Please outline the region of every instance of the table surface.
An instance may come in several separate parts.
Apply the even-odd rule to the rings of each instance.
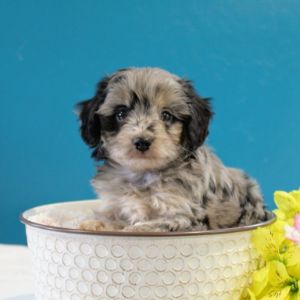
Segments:
[[[28,296],[33,294],[33,280],[31,272],[31,262],[30,253],[27,247],[23,246],[9,245],[4,245],[0,244],[0,300],[26,300],[33,299],[33,296]]]

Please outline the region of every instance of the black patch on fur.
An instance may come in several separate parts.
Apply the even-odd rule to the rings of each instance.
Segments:
[[[183,180],[180,178],[175,178],[175,180],[174,180],[176,184],[184,188],[185,190],[190,191],[191,189],[191,187],[188,182]]]
[[[104,103],[107,93],[107,87],[111,77],[104,77],[97,86],[96,94],[92,99],[81,102],[76,107],[79,112],[79,117],[81,121],[80,129],[82,138],[89,147],[93,149],[92,156],[97,160],[104,158],[104,151],[102,148],[101,136],[102,126],[103,121],[102,121],[100,116],[96,113],[101,105]]]
[[[231,227],[238,226],[241,222],[241,221],[246,214],[247,212],[245,208],[243,208],[239,217],[235,223],[230,226]]]
[[[100,120],[99,116],[95,115],[95,113],[97,110],[97,104],[94,100],[94,97],[93,99],[81,102],[77,104],[77,108],[80,112],[79,117],[81,121],[81,128],[80,126],[81,135],[83,139],[91,148],[96,147],[100,139],[101,128],[100,125]]]
[[[264,211],[264,215],[262,220],[260,221],[267,221],[269,219],[270,215],[267,211],[267,209],[265,205],[263,207]]]
[[[125,76],[126,75],[117,73],[114,75],[113,76],[110,81],[111,83],[116,84],[122,81],[125,77]]]
[[[207,214],[202,221],[203,224],[207,226],[208,230],[210,227],[209,216],[208,218]]]
[[[216,186],[213,180],[211,178],[209,182],[209,186],[210,190],[214,193],[216,193]]]
[[[202,200],[203,207],[206,208],[208,204],[209,198],[206,194],[204,194]]]
[[[223,187],[222,189],[222,193],[224,198],[228,198],[230,194],[229,189],[228,191],[227,187]]]
[[[135,92],[133,90],[132,93],[130,108],[132,110],[134,110],[137,105],[140,105],[141,102],[139,98]]]
[[[146,97],[139,98],[137,94],[133,91],[132,92],[132,99],[130,107],[131,110],[134,110],[136,107],[137,106],[141,107],[145,114],[146,113],[150,110],[150,102],[148,98]]]
[[[150,102],[148,98],[146,97],[144,97],[143,100],[143,104],[144,112],[147,113],[149,112],[150,108]]]
[[[187,98],[187,102],[190,112],[189,116],[186,117],[184,121],[183,142],[185,147],[186,147],[193,151],[203,144],[204,141],[208,134],[208,130],[210,119],[212,118],[213,114],[209,100],[209,98],[203,98],[198,95],[194,89],[190,81],[181,79],[179,82],[182,86],[184,92]]]
[[[210,225],[209,218],[207,215],[205,217],[200,219],[201,218],[197,219],[197,218],[192,220],[192,226],[195,227],[199,226],[200,225],[206,225],[204,226],[208,229],[210,229]]]
[[[259,201],[260,203],[260,199],[255,199],[257,198],[253,197],[253,193],[252,193],[251,189],[255,187],[256,185],[253,181],[252,182],[250,178],[249,181],[247,183],[246,193],[245,200],[246,204],[247,202],[252,204],[254,207]]]
[[[103,146],[101,145],[104,144],[100,141],[99,145],[95,148],[91,155],[95,160],[99,160],[104,159],[107,157],[107,154]]]
[[[243,208],[247,203],[251,203],[251,199],[250,201],[251,198],[249,194],[248,195],[248,190],[247,193],[244,198],[241,199],[240,204]]]
[[[116,119],[116,117],[114,113],[113,115],[109,116],[101,116],[100,119],[101,126],[102,130],[108,132],[112,134],[116,134],[119,132],[121,125]]]
[[[148,126],[147,130],[153,133],[154,131],[154,124],[150,124],[152,125]]]
[[[222,200],[225,201],[226,201],[230,199],[234,192],[234,187],[230,188],[230,187],[226,185],[222,187],[222,197],[223,195]]]

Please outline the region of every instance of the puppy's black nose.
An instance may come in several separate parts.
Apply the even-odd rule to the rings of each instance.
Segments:
[[[151,144],[151,142],[142,138],[137,138],[133,140],[133,143],[138,151],[144,152],[148,150]]]

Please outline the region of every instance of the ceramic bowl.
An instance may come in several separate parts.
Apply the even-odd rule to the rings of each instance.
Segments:
[[[273,215],[264,223],[244,227],[197,232],[149,233],[107,232],[90,232],[42,225],[29,220],[31,216],[55,208],[61,208],[76,211],[96,208],[100,201],[82,201],[54,204],[37,207],[24,212],[21,216],[21,221],[26,224],[26,231],[28,244],[33,256],[33,265],[35,277],[35,295],[37,300],[86,300],[99,299],[103,300],[114,299],[156,300],[160,299],[189,300],[212,300],[216,299],[229,300],[237,300],[249,282],[252,273],[257,267],[258,255],[250,243],[251,232],[258,227],[265,226],[272,223],[275,219]]]

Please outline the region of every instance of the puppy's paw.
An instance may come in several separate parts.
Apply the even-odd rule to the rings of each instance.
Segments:
[[[84,221],[79,224],[79,228],[80,230],[97,231],[102,231],[107,230],[107,229],[104,223],[100,221],[96,220],[88,220]]]
[[[132,232],[166,232],[169,230],[156,226],[154,226],[146,224],[136,224],[134,225],[127,226],[121,231]]]
[[[207,225],[208,224],[202,223],[200,224],[199,224],[195,226],[190,230],[192,231],[207,231],[209,229]]]

